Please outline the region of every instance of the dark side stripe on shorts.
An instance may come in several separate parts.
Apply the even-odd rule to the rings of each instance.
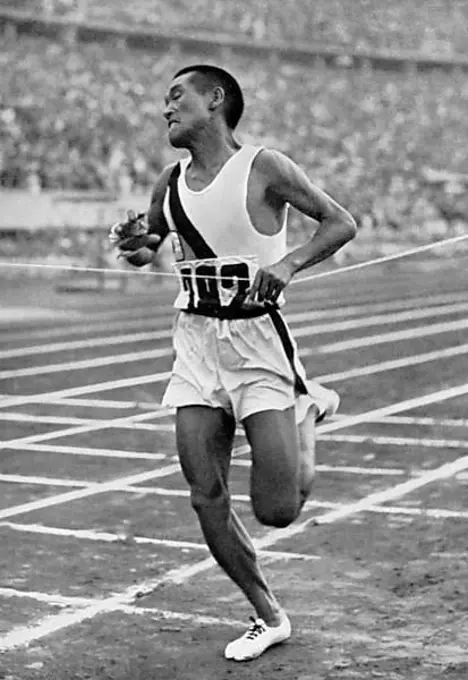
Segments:
[[[295,353],[289,331],[284,320],[277,308],[268,311],[277,332],[279,336],[295,377],[295,388],[298,393],[306,395],[308,392],[306,385],[297,371],[295,364]]]
[[[169,180],[169,205],[173,221],[179,234],[188,245],[197,259],[203,259],[216,258],[216,255],[190,220],[187,215],[181,203],[178,188],[178,179],[180,175],[180,163],[177,163],[171,173]]]

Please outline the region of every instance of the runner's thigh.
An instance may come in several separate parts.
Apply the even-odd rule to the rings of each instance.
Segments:
[[[251,487],[251,496],[253,508],[258,519],[264,523],[279,526],[288,524],[296,518],[300,508],[299,487],[299,458],[297,432],[294,406],[284,410],[267,410],[250,415],[243,422],[248,440],[252,450]]]
[[[214,408],[203,406],[193,405],[177,408],[176,423],[176,439],[180,462],[184,475],[192,490],[208,497],[217,497],[227,484],[231,452],[235,429],[235,420],[221,408]]]

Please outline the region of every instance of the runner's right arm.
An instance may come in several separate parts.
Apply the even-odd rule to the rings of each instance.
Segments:
[[[153,190],[149,209],[147,215],[148,227],[148,231],[146,235],[132,237],[123,241],[118,245],[122,256],[132,265],[139,267],[149,264],[169,232],[169,228],[163,213],[163,207],[164,199],[170,175],[175,164],[171,164],[164,169],[158,178]]]

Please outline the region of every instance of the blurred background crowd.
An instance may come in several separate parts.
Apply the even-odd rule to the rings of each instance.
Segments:
[[[199,30],[269,41],[281,40],[296,43],[316,41],[324,45],[346,46],[355,49],[370,49],[400,51],[417,51],[421,53],[466,54],[468,42],[468,3],[464,0],[222,0],[139,0],[132,2],[125,0],[2,0],[0,6],[41,11],[51,14],[68,15],[95,21],[117,21],[127,25],[146,25],[161,30],[179,29],[187,32]]]
[[[398,71],[332,66],[318,60],[302,65],[273,57],[254,59],[231,51],[217,61],[237,76],[246,94],[246,112],[238,133],[240,141],[259,143],[282,150],[300,164],[315,183],[327,190],[356,216],[359,226],[395,230],[420,228],[441,236],[468,221],[468,198],[463,175],[468,176],[468,74],[460,68],[447,71],[439,69],[419,71],[413,67]],[[168,145],[162,112],[164,94],[173,73],[185,63],[205,60],[203,55],[136,51],[117,44],[56,42],[43,37],[5,35],[0,47],[2,86],[0,93],[0,185],[7,188],[50,189],[105,189],[119,193],[148,192],[162,166],[175,157]],[[403,0],[387,3],[376,0],[243,0],[233,3],[216,0],[137,0],[131,3],[118,0],[49,0],[20,0],[14,3],[1,0],[0,5],[68,14],[86,11],[85,19],[111,19],[153,24],[160,29],[200,27],[220,34],[228,32],[255,40],[286,40],[294,44],[313,41],[356,49],[416,50],[422,53],[468,56],[468,2],[461,0]],[[302,223],[296,214],[295,223],[299,229]]]

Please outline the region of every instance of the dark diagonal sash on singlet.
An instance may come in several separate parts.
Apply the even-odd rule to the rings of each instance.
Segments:
[[[203,259],[216,258],[216,255],[190,220],[187,215],[181,203],[178,188],[178,178],[180,175],[180,162],[172,170],[169,180],[169,205],[173,221],[179,234],[188,245],[197,259]]]
[[[308,393],[307,387],[298,372],[295,365],[295,352],[288,329],[278,309],[273,309],[269,311],[270,317],[280,338],[286,355],[293,371],[295,380],[295,388],[298,393],[304,395]]]

